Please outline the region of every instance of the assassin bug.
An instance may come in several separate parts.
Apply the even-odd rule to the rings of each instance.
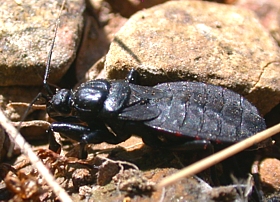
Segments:
[[[132,134],[136,134],[142,137],[144,143],[153,147],[172,149],[178,150],[183,148],[196,149],[203,148],[212,142],[217,143],[231,144],[251,136],[260,131],[265,129],[265,124],[263,119],[259,115],[256,108],[240,95],[221,87],[197,82],[181,82],[165,83],[150,87],[133,84],[132,79],[113,81],[102,79],[89,81],[84,83],[74,92],[70,90],[62,89],[57,92],[47,104],[47,111],[50,117],[60,122],[52,123],[49,130],[50,140],[50,149],[56,151],[60,147],[53,137],[53,132],[63,133],[67,137],[80,142],[81,148],[80,157],[85,157],[85,146],[88,144],[94,144],[105,142],[113,144],[117,144],[129,138]],[[73,122],[85,122],[86,126],[77,124],[73,124]],[[136,73],[131,70],[130,75]]]
[[[56,152],[60,150],[60,146],[56,141],[54,137],[54,132],[58,132],[69,138],[74,140],[80,143],[80,149],[79,158],[86,158],[87,154],[86,149],[86,144],[96,144],[104,142],[112,144],[117,144],[126,140],[133,134],[142,137],[144,143],[150,146],[158,148],[177,150],[185,149],[201,149],[213,143],[232,144],[251,136],[260,131],[266,128],[264,120],[259,114],[256,108],[242,96],[230,90],[221,87],[199,82],[187,82],[187,81],[164,83],[151,87],[140,85],[138,72],[134,70],[130,71],[126,79],[113,81],[102,79],[93,80],[83,83],[74,91],[66,89],[60,89],[54,94],[51,90],[47,81],[49,73],[52,51],[54,44],[55,37],[54,37],[45,72],[43,83],[47,93],[45,97],[47,101],[47,114],[57,122],[52,123],[48,131],[49,137],[49,148]],[[55,32],[57,32],[57,24]]]

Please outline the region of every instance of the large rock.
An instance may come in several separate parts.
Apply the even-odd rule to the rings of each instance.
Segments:
[[[200,1],[171,1],[139,12],[132,16],[116,35],[107,55],[105,65],[106,73],[109,78],[124,78],[129,69],[134,68],[140,71],[145,77],[143,84],[153,85],[160,82],[182,80],[192,80],[215,84],[230,88],[246,97],[257,106],[263,114],[267,112],[279,102],[280,96],[279,88],[280,84],[280,78],[279,63],[275,62],[279,60],[279,48],[266,30],[262,26],[251,11],[232,6]]]
[[[0,32],[0,73],[0,86],[23,85],[42,85],[43,76],[45,70],[48,53],[50,49],[51,42],[54,36],[54,30],[55,24],[60,12],[61,4],[55,1],[50,1],[40,0],[38,1],[2,1],[0,8],[1,27]],[[85,5],[83,1],[74,0],[76,1],[67,2],[62,12],[52,59],[51,64],[51,69],[49,82],[54,83],[60,80],[63,75],[67,70],[75,58],[83,25],[83,12]]]

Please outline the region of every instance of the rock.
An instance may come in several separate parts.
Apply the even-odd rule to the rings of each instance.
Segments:
[[[76,77],[79,82],[85,78],[85,74],[89,68],[95,64],[99,59],[106,55],[109,49],[110,44],[113,39],[114,35],[123,25],[128,19],[124,18],[117,14],[111,14],[107,13],[110,18],[104,25],[102,24],[99,25],[93,17],[87,16],[87,22],[85,26],[82,43],[80,48],[75,62]],[[103,21],[105,13],[99,13],[98,17],[98,21]],[[97,72],[99,73],[98,69],[92,68]]]
[[[42,85],[42,80],[45,70],[48,53],[50,49],[51,42],[54,36],[54,28],[61,8],[61,4],[55,1],[49,1],[41,0],[39,1],[5,1],[0,6],[1,24],[0,53],[0,86],[23,85]],[[54,83],[58,81],[68,69],[75,57],[83,25],[83,18],[82,14],[85,7],[83,1],[76,0],[66,4],[62,12],[51,63],[51,70],[49,82]]]
[[[262,183],[265,188],[272,188],[279,192],[280,188],[280,161],[277,159],[268,158],[264,160],[263,160],[259,166],[259,172]]]
[[[72,178],[73,184],[76,189],[79,189],[79,187],[89,184],[92,184],[94,180],[94,173],[92,173],[91,169],[83,168],[77,168],[72,174]]]
[[[155,0],[151,1],[145,0],[132,0],[122,1],[122,3],[117,2],[119,1],[110,0],[106,0],[111,6],[114,12],[120,13],[121,15],[125,17],[129,17],[136,12],[144,8],[149,8],[155,5],[157,5],[165,2],[169,0]]]
[[[279,50],[277,45],[254,16],[253,12],[233,6],[197,1],[171,1],[137,13],[131,17],[116,35],[107,55],[105,65],[107,78],[124,78],[130,68],[136,68],[145,78],[141,83],[152,85],[161,82],[183,80],[199,81],[227,87],[245,96],[264,114],[279,102],[280,94],[279,90],[280,80],[279,63],[275,62],[279,60]]]
[[[76,84],[76,88],[82,83],[86,81],[100,78],[104,78],[106,77],[104,73],[105,72],[104,70],[105,56],[103,57],[99,60],[88,70],[84,76],[84,79],[79,82],[77,86]]]
[[[279,22],[280,14],[280,1],[278,0],[267,0],[263,1],[247,0],[240,0],[235,4],[242,7],[247,8],[255,12],[263,26],[268,29],[271,34],[277,42],[279,46],[280,44],[280,20]]]

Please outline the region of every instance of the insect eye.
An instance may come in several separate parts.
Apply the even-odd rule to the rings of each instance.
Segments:
[[[61,89],[56,93],[50,101],[47,107],[48,112],[49,111],[53,111],[58,112],[63,115],[67,115],[71,113],[71,108],[72,96],[72,92],[69,90],[65,89]]]

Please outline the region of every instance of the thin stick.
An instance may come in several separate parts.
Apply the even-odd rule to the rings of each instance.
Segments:
[[[238,153],[239,152],[272,136],[275,134],[280,132],[280,124],[274,126],[259,133],[227,148],[214,154],[199,161],[183,169],[172,175],[165,178],[157,184],[157,188],[159,189],[163,187],[167,186],[182,179],[196,174],[220,162],[229,157]]]
[[[25,140],[18,131],[13,125],[11,121],[5,116],[1,109],[0,110],[0,124],[6,131],[11,139],[21,150],[29,159],[33,167],[36,168],[41,175],[59,199],[63,202],[71,202],[72,200],[68,194],[65,191],[55,180],[55,179],[48,169],[45,166],[35,153],[33,152],[31,147]]]

